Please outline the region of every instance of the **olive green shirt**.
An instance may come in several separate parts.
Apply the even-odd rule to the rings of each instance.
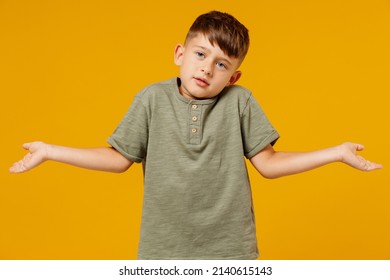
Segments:
[[[258,258],[254,213],[250,186],[244,157],[251,158],[269,144],[274,144],[279,136],[250,92],[241,86],[231,86],[226,88],[215,98],[203,100],[190,100],[180,95],[178,87],[181,79],[176,78],[148,86],[136,95],[129,110],[108,141],[114,148],[131,161],[144,163],[144,195],[141,230],[138,255],[138,259],[254,259]]]

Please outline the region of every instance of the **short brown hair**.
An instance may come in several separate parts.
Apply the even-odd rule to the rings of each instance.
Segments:
[[[248,29],[235,18],[229,14],[217,11],[212,11],[208,13],[200,15],[194,22],[190,28],[185,41],[186,43],[200,33],[207,37],[213,46],[216,42],[223,52],[224,52],[229,56],[243,60],[248,51],[249,45],[249,40]]]

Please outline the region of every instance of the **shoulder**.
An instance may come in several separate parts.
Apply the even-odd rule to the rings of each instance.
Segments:
[[[238,85],[231,85],[233,86],[226,87],[220,94],[219,98],[219,102],[226,104],[224,105],[238,106],[239,111],[242,113],[250,102],[255,101],[252,92],[248,89],[242,86]]]
[[[176,78],[172,78],[172,79],[154,83],[147,86],[142,89],[136,96],[136,97],[146,101],[147,100],[153,99],[156,95],[166,94],[171,92],[174,90],[177,83]]]
[[[166,106],[172,103],[172,99],[174,99],[174,94],[177,89],[177,81],[175,77],[171,79],[154,83],[149,85],[145,87],[139,92],[135,96],[132,103],[132,106],[140,106],[144,108],[149,115],[152,115],[152,112],[156,111],[156,109]]]
[[[222,99],[233,100],[237,100],[243,102],[245,102],[252,98],[252,92],[248,89],[242,86],[238,85],[233,85],[225,88],[220,94],[220,98]]]

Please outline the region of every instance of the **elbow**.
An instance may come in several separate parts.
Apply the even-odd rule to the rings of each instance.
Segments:
[[[116,173],[119,173],[117,174],[122,173],[123,173],[127,171],[131,166],[131,164],[129,165],[118,169]]]
[[[259,172],[262,176],[263,177],[267,179],[276,179],[284,176],[284,174],[276,170],[272,170],[262,169],[263,170],[258,170]]]
[[[124,169],[126,168],[119,168],[111,170],[112,173],[120,174],[123,173],[128,170],[128,168]]]
[[[129,161],[125,161],[121,164],[117,164],[119,165],[113,167],[110,171],[114,173],[117,173],[118,174],[126,172],[131,166],[134,163]]]
[[[276,179],[282,177],[282,176],[277,174],[271,173],[261,173],[262,177],[264,177],[266,179]]]

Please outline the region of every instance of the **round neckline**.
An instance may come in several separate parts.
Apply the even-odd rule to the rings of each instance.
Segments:
[[[179,77],[177,77],[172,79],[172,85],[174,89],[175,96],[181,101],[187,104],[191,104],[202,105],[211,104],[215,102],[218,98],[219,95],[216,95],[216,96],[209,99],[189,99],[185,97],[180,93],[179,88],[181,81]]]

